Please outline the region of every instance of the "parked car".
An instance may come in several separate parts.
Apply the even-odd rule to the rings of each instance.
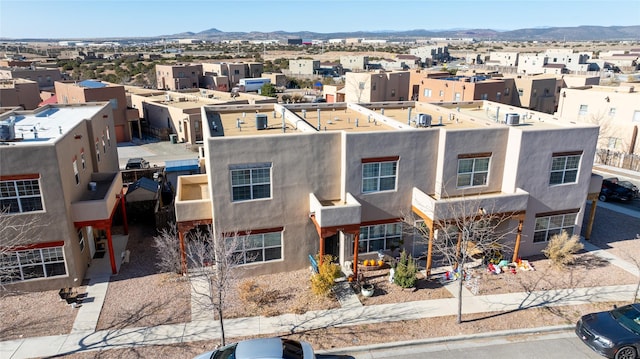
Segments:
[[[150,168],[150,164],[145,159],[141,158],[132,158],[127,161],[126,168],[127,170],[132,169],[143,169]]]
[[[584,343],[600,354],[608,358],[621,359],[633,359],[637,358],[640,351],[640,303],[633,304],[617,307],[609,311],[593,313],[582,316],[578,321],[576,325],[575,332]]]
[[[258,358],[267,359],[315,359],[316,357],[310,344],[306,342],[276,337],[271,338],[264,338],[247,340],[227,345],[216,350],[201,354],[193,359],[254,359]]]
[[[640,189],[630,181],[620,180],[619,179],[614,177],[615,178],[611,178],[607,179],[619,185],[627,188],[632,190],[633,193],[635,198],[639,198],[640,196]]]
[[[599,200],[603,202],[610,200],[617,200],[627,202],[632,200],[636,196],[633,189],[623,186],[618,183],[617,179],[604,179],[602,183],[601,192],[600,190]]]

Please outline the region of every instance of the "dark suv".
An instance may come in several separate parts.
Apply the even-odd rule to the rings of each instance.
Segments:
[[[620,185],[615,177],[608,179],[604,179],[602,183],[601,191],[599,196],[599,200],[603,202],[610,200],[617,200],[625,202],[631,201],[635,196],[634,190],[630,188]]]
[[[133,169],[145,169],[150,168],[150,164],[144,159],[142,158],[133,158],[129,159],[126,165],[126,170]]]

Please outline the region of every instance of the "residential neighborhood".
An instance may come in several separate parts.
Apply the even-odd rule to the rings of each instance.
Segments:
[[[640,219],[640,41],[613,43],[598,49],[598,42],[557,43],[505,42],[500,46],[471,38],[405,40],[397,43],[365,38],[300,39],[291,37],[275,41],[162,39],[147,45],[58,41],[46,45],[49,56],[41,56],[41,44],[6,43],[0,66],[0,229],[2,306],[25,302],[34,294],[59,296],[69,330],[30,330],[17,314],[1,314],[16,319],[2,328],[0,351],[3,357],[18,358],[74,355],[83,351],[70,336],[83,334],[94,346],[88,350],[121,350],[139,341],[145,346],[161,344],[127,333],[121,343],[98,340],[90,336],[111,331],[104,318],[123,304],[110,304],[120,284],[153,290],[136,280],[162,275],[163,284],[154,284],[160,297],[173,298],[154,305],[187,309],[176,317],[112,325],[153,331],[165,324],[164,343],[189,343],[226,336],[222,316],[224,301],[201,303],[206,294],[233,292],[234,303],[244,296],[239,284],[267,275],[273,286],[288,277],[311,295],[313,278],[328,264],[336,267],[326,308],[305,302],[306,310],[246,316],[248,323],[265,330],[243,327],[240,314],[223,319],[232,339],[282,333],[289,327],[259,321],[291,315],[305,316],[311,329],[375,324],[382,307],[398,316],[392,322],[518,310],[518,294],[573,289],[580,292],[581,298],[562,297],[553,306],[594,305],[584,311],[638,300]],[[525,278],[527,270],[548,268],[550,244],[563,233],[582,244],[572,254],[601,260],[590,272],[600,283],[532,286],[504,280],[517,290],[506,291],[480,273]],[[414,291],[397,289],[402,301],[395,300],[394,278],[405,255],[415,260]],[[242,272],[233,284],[193,278],[213,269]],[[417,314],[436,301],[439,312],[409,316],[398,303],[413,303]],[[321,353],[357,357],[358,350],[331,351],[339,346],[320,345]],[[37,348],[36,338],[51,336],[57,349]],[[193,251],[203,232],[207,248],[198,260]],[[372,300],[363,294],[362,287],[375,281]],[[329,321],[333,310],[348,321],[336,324]],[[248,298],[269,290],[257,283]],[[221,263],[219,245],[233,263]],[[609,185],[628,189],[611,196]],[[351,316],[363,309],[363,320]],[[181,340],[171,337],[182,329]],[[485,302],[499,302],[498,309]]]

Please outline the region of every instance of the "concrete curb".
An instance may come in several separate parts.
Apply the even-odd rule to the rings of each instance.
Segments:
[[[518,329],[513,329],[473,334],[462,335],[447,337],[441,337],[384,343],[349,347],[345,347],[334,350],[316,351],[319,354],[343,354],[348,353],[352,354],[357,353],[367,352],[375,350],[388,349],[405,348],[409,346],[425,345],[458,342],[469,340],[486,339],[495,339],[499,337],[505,337],[531,334],[544,333],[548,334],[551,333],[573,331],[576,325],[560,325],[558,326],[553,326]]]

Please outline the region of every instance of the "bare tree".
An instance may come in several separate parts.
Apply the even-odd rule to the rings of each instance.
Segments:
[[[242,242],[243,238],[236,233],[232,235],[226,235],[214,232],[212,226],[207,226],[206,229],[197,229],[186,236],[185,252],[188,269],[187,277],[192,288],[192,293],[196,295],[195,303],[203,309],[212,311],[218,319],[220,327],[220,335],[221,345],[225,345],[224,312],[228,304],[227,298],[231,291],[236,285],[240,276],[239,265],[252,260],[242,249]],[[165,270],[180,271],[181,265],[181,254],[176,230],[172,228],[162,231],[155,239],[156,247],[160,250],[158,254],[160,266]]]
[[[8,285],[15,280],[16,275],[14,263],[16,259],[15,252],[26,245],[34,242],[34,238],[37,238],[39,234],[47,225],[39,215],[26,213],[17,215],[9,213],[9,208],[0,208],[0,294],[5,295],[12,292]]]
[[[494,205],[482,200],[478,197],[466,197],[460,201],[452,201],[447,210],[447,218],[436,219],[434,233],[429,233],[429,229],[416,219],[413,214],[404,217],[404,221],[410,226],[414,236],[414,241],[430,244],[433,249],[432,255],[437,256],[440,265],[451,268],[459,281],[458,290],[458,302],[457,323],[462,323],[462,293],[465,276],[465,270],[477,255],[483,256],[483,260],[487,261],[508,251],[509,245],[513,243],[510,238],[517,229],[517,225],[513,223],[515,213],[501,210]]]

